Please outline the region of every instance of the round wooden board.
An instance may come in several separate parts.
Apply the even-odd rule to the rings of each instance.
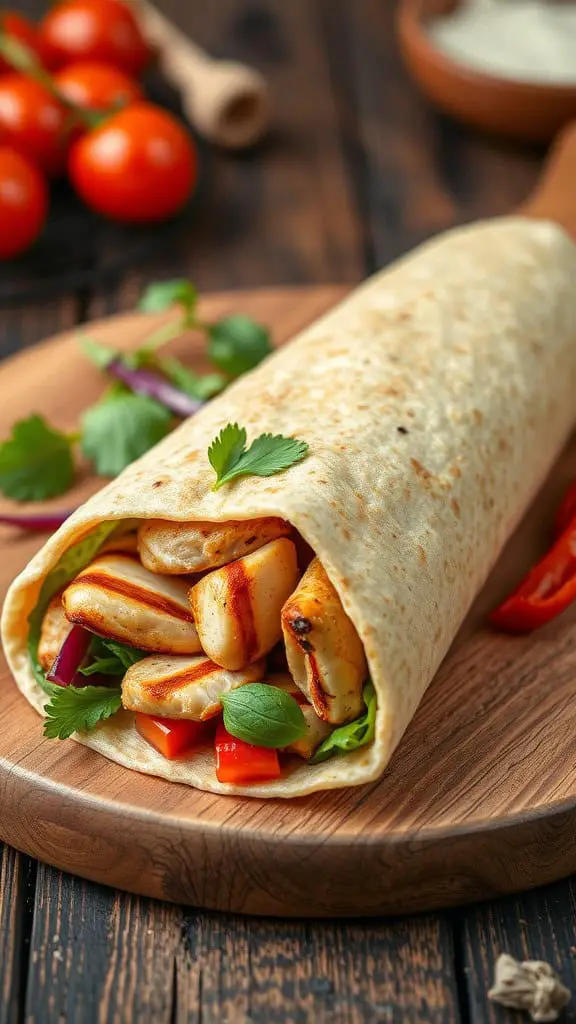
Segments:
[[[576,443],[564,454],[542,494],[507,549],[428,692],[388,770],[378,784],[286,802],[228,798],[211,795],[127,771],[72,741],[61,743],[43,740],[40,720],[18,692],[4,663],[0,676],[0,837],[26,853],[85,877],[139,893],[201,906],[267,915],[339,916],[405,912],[454,904],[545,883],[576,870],[576,609],[531,638],[501,636],[482,625],[488,610],[547,543],[552,511],[576,469]],[[80,355],[73,331],[5,362],[0,371],[2,437],[16,418],[38,410],[62,427],[72,428],[80,411],[102,391],[102,378]],[[335,302],[347,289],[339,286],[212,295],[203,301],[205,318],[242,310],[270,324],[279,343]],[[108,344],[134,346],[163,318],[128,315],[89,325],[90,335]],[[42,541],[2,527],[0,565],[2,592]],[[173,346],[175,352],[200,364],[198,341],[187,337]],[[75,504],[98,487],[98,482],[86,475],[66,503]]]

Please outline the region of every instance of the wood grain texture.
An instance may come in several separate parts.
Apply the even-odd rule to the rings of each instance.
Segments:
[[[455,1024],[459,1022],[451,929],[448,923],[430,917],[383,924],[349,924],[345,930],[333,923],[271,922],[187,911],[167,904],[120,894],[40,866],[24,1017],[28,1021],[119,1024],[134,1020],[156,1024],[405,1024]]]
[[[31,919],[36,870],[35,866],[27,858],[8,847],[0,845],[0,1024],[17,1024],[20,1019],[20,1008],[26,983],[26,976],[29,954],[29,923]]]
[[[493,978],[495,962],[500,953],[508,952],[519,960],[530,959],[544,960],[552,965],[568,988],[576,991],[576,883],[572,880],[537,891],[477,908],[463,915],[457,940],[462,951],[471,1024],[502,1024],[504,1011],[490,1003],[486,995]],[[573,1001],[561,1017],[568,1024],[576,1022],[576,1005]],[[506,1019],[518,1024],[525,1020],[525,1015],[508,1013]]]
[[[513,538],[426,696],[382,781],[362,788],[323,793],[294,802],[224,799],[129,772],[75,744],[43,742],[38,717],[21,698],[5,670],[0,679],[0,803],[3,809],[0,837],[43,860],[92,879],[177,902],[270,915],[350,915],[405,911],[441,906],[550,881],[576,869],[576,710],[572,695],[576,667],[576,609],[537,634],[521,638],[495,634],[484,627],[485,615],[546,544],[553,510],[567,481],[575,476],[576,444],[565,454],[523,525]],[[5,402],[0,414],[0,429],[34,407],[59,425],[72,427],[80,410],[97,396],[102,386],[98,372],[86,366],[72,333],[5,364],[0,373]],[[333,303],[341,287],[216,295],[205,299],[201,314],[206,320],[236,309],[272,325],[278,342]],[[92,325],[90,335],[113,344],[135,345],[162,319],[127,316]],[[6,530],[0,576],[4,587],[40,542]],[[191,337],[175,342],[175,351],[190,357],[199,341]],[[71,499],[80,500],[99,483],[84,478]]]

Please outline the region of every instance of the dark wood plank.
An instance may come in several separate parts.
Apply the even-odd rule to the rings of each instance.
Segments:
[[[354,924],[311,923],[258,920],[209,914],[187,916],[183,945],[177,958],[177,1003],[176,1024],[249,1021],[253,1024],[408,1024],[455,1024],[459,1021],[450,930],[445,922],[432,917],[387,923]]]
[[[359,280],[363,272],[360,241],[361,228],[349,187],[325,45],[315,14],[315,5],[305,0],[287,4],[274,0],[261,0],[255,5],[228,0],[210,4],[183,4],[176,0],[160,0],[159,6],[192,37],[216,55],[240,59],[261,68],[270,83],[275,107],[273,130],[269,138],[253,151],[237,155],[211,150],[206,167],[207,189],[194,225],[186,229],[177,241],[161,248],[143,271],[148,278],[188,273],[203,290],[274,283]]]
[[[0,846],[0,1024],[15,1024],[20,1018],[19,1014],[25,985],[28,956],[29,921],[34,891],[35,867],[27,858],[6,846]]]
[[[39,869],[24,1019],[49,1024],[62,1022],[116,1024],[132,1021],[168,1024],[172,1019],[174,960],[181,938],[181,912],[176,908],[133,897],[68,876],[41,865]]]
[[[500,953],[507,952],[519,959],[534,959],[547,961],[552,965],[569,988],[576,991],[576,880],[572,879],[540,890],[470,909],[462,915],[462,930],[458,940],[462,944],[464,968],[470,1012],[470,1024],[500,1024],[504,1018],[502,1009],[491,1004],[486,995],[493,979],[495,961]],[[562,1019],[567,1024],[576,1022],[576,1005],[571,1004]],[[505,1019],[520,1024],[526,1019],[524,1015],[510,1013]]]
[[[447,922],[431,917],[393,923],[350,924],[343,927],[332,923],[264,922],[253,919],[183,911],[161,903],[128,897],[40,866],[24,1019],[56,1024],[64,1020],[123,1024],[128,1020],[189,1024],[217,1024],[249,1021],[253,1024],[397,1024],[455,1024],[459,1021],[451,933]]]
[[[365,250],[370,270],[384,264],[427,237],[458,222],[507,212],[521,201],[535,183],[541,154],[519,146],[515,147],[483,137],[437,114],[414,86],[404,68],[397,45],[394,28],[396,4],[379,0],[319,0],[324,36],[327,40],[333,87],[339,104],[345,149],[355,188],[356,200],[368,232]]]

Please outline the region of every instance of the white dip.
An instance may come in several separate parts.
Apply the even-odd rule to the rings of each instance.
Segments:
[[[465,0],[464,4],[449,15],[436,18],[427,24],[428,33],[437,48],[455,60],[475,70],[525,82],[556,84],[576,84],[576,2],[547,2],[536,0]]]

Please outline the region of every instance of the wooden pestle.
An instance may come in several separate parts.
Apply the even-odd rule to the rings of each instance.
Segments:
[[[266,81],[259,72],[239,62],[214,60],[177,28],[147,0],[131,0],[132,7],[137,13],[144,33],[155,50],[164,76],[181,94],[186,115],[201,134],[214,143],[232,149],[247,147],[259,140],[267,129],[270,117],[270,99]]]

